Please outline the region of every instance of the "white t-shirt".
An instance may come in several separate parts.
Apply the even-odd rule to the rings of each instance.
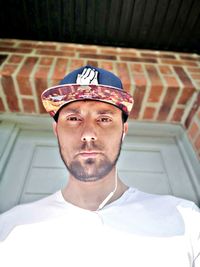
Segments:
[[[60,191],[48,197],[33,203],[18,206],[0,216],[0,239],[5,241],[0,243],[0,262],[3,263],[2,267],[13,266],[68,266],[72,267],[76,266],[87,267],[109,266],[160,267],[200,267],[200,213],[195,204],[189,201],[169,196],[161,196],[144,193],[130,187],[119,199],[106,206],[101,210],[95,212],[82,209],[65,201]]]

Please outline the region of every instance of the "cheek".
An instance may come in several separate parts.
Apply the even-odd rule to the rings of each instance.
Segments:
[[[113,133],[109,135],[106,135],[104,140],[104,144],[106,144],[107,150],[110,155],[115,155],[118,150],[119,147],[121,142],[122,133],[114,134]]]
[[[60,131],[58,131],[58,135],[57,135],[59,142],[62,154],[67,155],[72,153],[74,145],[75,145],[76,142],[77,144],[76,138],[74,134],[66,134],[66,131],[62,130]]]

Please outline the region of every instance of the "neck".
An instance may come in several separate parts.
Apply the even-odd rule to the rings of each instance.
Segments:
[[[69,181],[66,187],[62,191],[63,196],[65,200],[81,208],[89,210],[94,211],[98,210],[102,208],[106,205],[118,199],[128,188],[125,184],[124,185],[118,177],[115,168],[109,174],[101,179],[96,181],[86,182],[80,181],[72,176],[69,177]]]

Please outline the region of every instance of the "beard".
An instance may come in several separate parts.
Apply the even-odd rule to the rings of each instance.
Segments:
[[[114,156],[113,160],[110,160],[106,155],[102,154],[101,155],[99,159],[95,158],[88,158],[81,160],[77,159],[76,157],[69,163],[67,163],[67,161],[64,156],[61,147],[61,145],[58,138],[58,143],[59,147],[60,155],[66,167],[72,176],[79,180],[80,181],[88,182],[92,181],[96,181],[106,176],[115,166],[117,162],[120,155],[122,142],[122,135],[116,150],[116,154]],[[90,142],[92,143],[83,143],[81,147],[82,148],[77,151],[92,150],[102,151],[102,146],[98,145],[94,142]]]

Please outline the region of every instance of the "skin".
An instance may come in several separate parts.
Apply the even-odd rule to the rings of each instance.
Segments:
[[[64,106],[59,113],[58,121],[53,123],[54,132],[58,139],[58,141],[62,158],[66,166],[75,170],[70,173],[68,184],[62,191],[63,196],[65,200],[81,208],[92,210],[97,210],[99,206],[109,193],[114,190],[115,182],[116,167],[115,165],[119,152],[123,134],[126,134],[128,130],[128,124],[122,122],[121,110],[112,105],[97,101],[77,101]],[[109,203],[117,199],[127,190],[127,186],[123,184],[118,177],[118,182],[117,189],[108,203]]]

